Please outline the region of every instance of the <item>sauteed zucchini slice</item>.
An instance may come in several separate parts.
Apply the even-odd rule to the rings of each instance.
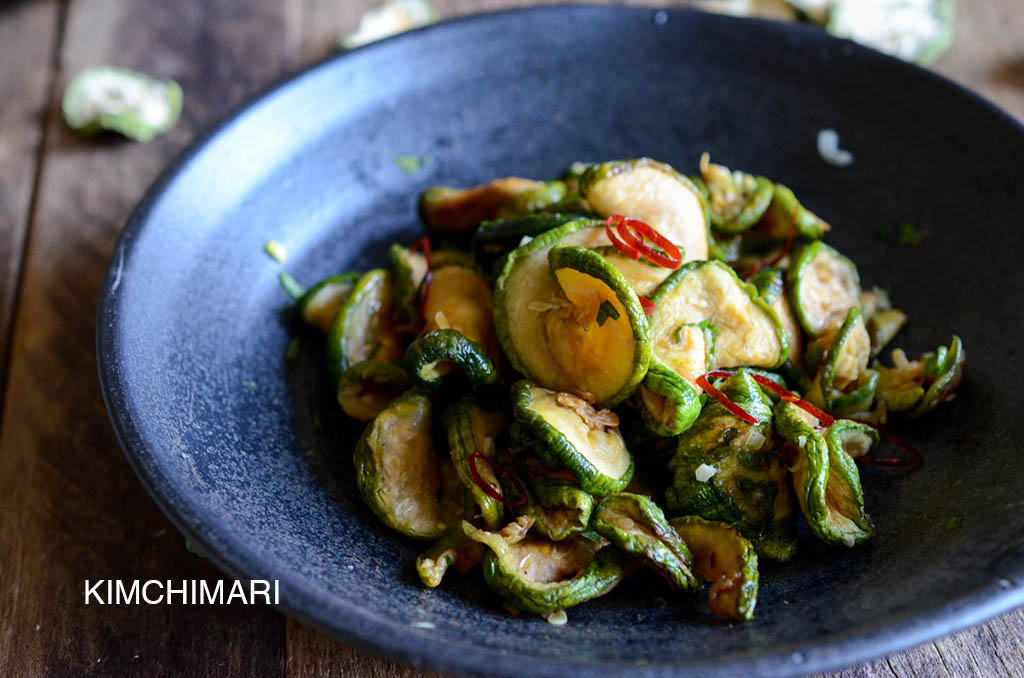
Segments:
[[[641,220],[654,228],[683,251],[684,262],[708,259],[708,226],[704,199],[690,180],[667,165],[647,158],[602,163],[589,167],[580,179],[581,192],[595,211],[603,216],[620,215]]]
[[[587,529],[593,511],[594,501],[592,495],[572,485],[528,482],[527,505],[522,511],[535,520],[534,529],[542,536],[553,541],[559,541]]]
[[[758,420],[757,424],[747,424],[716,401],[709,401],[692,427],[679,438],[677,450],[669,465],[674,480],[664,493],[669,515],[694,515],[710,520],[720,520],[736,528],[756,546],[759,555],[775,560],[789,560],[795,551],[795,505],[785,466],[779,457],[772,431],[772,403],[745,370],[740,370],[719,388],[737,405]]]
[[[483,222],[473,235],[472,246],[475,257],[486,267],[503,255],[519,246],[525,238],[533,238],[565,224],[586,217],[585,214],[556,212],[535,214],[500,220]]]
[[[308,325],[324,332],[329,332],[333,321],[338,311],[351,293],[360,277],[358,273],[347,273],[327,278],[319,282],[309,289],[297,302],[297,309],[303,321]]]
[[[494,215],[495,219],[505,219],[537,213],[562,202],[567,196],[566,184],[561,181],[552,181],[510,197],[495,210]]]
[[[948,348],[941,345],[935,353],[928,353],[915,361],[909,361],[902,350],[897,349],[892,352],[893,368],[888,368],[876,363],[875,368],[881,373],[876,396],[877,400],[889,412],[909,412],[910,416],[917,417],[931,410],[938,404],[952,399],[961,379],[966,356],[960,338],[954,334]]]
[[[478,507],[481,518],[488,527],[495,529],[501,524],[504,517],[504,507],[501,502],[487,494],[474,480],[470,468],[470,457],[475,453],[492,458],[498,451],[498,444],[504,444],[508,418],[502,413],[489,411],[480,406],[475,398],[465,397],[455,402],[445,414],[445,422],[451,459],[458,477],[469,490]],[[503,486],[490,464],[475,462],[475,470],[482,480],[497,490]]]
[[[853,262],[821,241],[815,241],[798,249],[793,256],[793,263],[787,272],[786,281],[792,307],[804,330],[812,337],[817,337],[829,329],[839,327],[845,320],[848,310],[860,303],[860,284],[858,272]]]
[[[415,327],[419,319],[419,297],[420,287],[429,267],[426,258],[422,252],[412,252],[407,248],[394,244],[389,251],[389,269],[394,281],[395,310],[399,321],[410,327]]]
[[[454,522],[466,516],[471,502],[450,461],[439,457],[434,450],[431,402],[426,395],[411,391],[396,399],[377,415],[367,427],[357,444],[354,456],[357,484],[364,500],[383,523],[407,536],[426,539],[437,538]]]
[[[506,177],[486,184],[464,189],[458,189],[445,186],[436,186],[425,191],[421,196],[419,202],[419,215],[428,229],[441,233],[459,234],[471,232],[482,220],[493,219],[498,208],[520,194],[542,188],[544,183],[518,177]]]
[[[634,461],[618,429],[618,417],[607,410],[596,411],[590,403],[575,395],[553,391],[524,380],[516,383],[512,388],[512,401],[513,415],[518,425],[516,431],[549,466],[563,466],[575,476],[581,489],[597,496],[607,496],[622,490],[629,482],[633,473]]]
[[[739,171],[730,171],[727,167],[711,163],[708,154],[704,153],[700,160],[700,170],[707,193],[711,214],[711,224],[714,229],[728,235],[738,234],[750,228],[762,218],[772,201],[774,190],[772,182],[762,176],[756,176]]]
[[[370,361],[389,363],[399,360],[404,352],[404,339],[395,321],[394,306],[394,284],[391,275],[383,269],[374,269],[364,274],[335,316],[328,334],[327,347],[328,371],[334,384],[339,384],[345,371],[355,364]]]
[[[409,377],[401,365],[394,363],[385,363],[374,361],[364,361],[353,366],[344,372],[337,390],[337,401],[347,415],[358,420],[365,421],[372,419],[392,401],[409,387]]]
[[[667,580],[674,589],[685,591],[695,590],[698,585],[693,573],[693,559],[687,546],[668,522],[661,508],[647,497],[623,492],[604,499],[596,507],[590,523],[593,529],[623,551],[641,557],[644,562]]]
[[[685,516],[668,521],[689,548],[693,558],[693,569],[697,576],[711,584],[709,592],[709,604],[711,611],[726,618],[739,621],[752,619],[757,599],[759,576],[757,555],[752,545],[737,530],[722,522],[705,520],[696,516]]]
[[[831,229],[828,224],[800,203],[791,189],[777,182],[774,186],[773,196],[768,208],[757,225],[744,234],[745,244],[752,249],[762,249],[785,242],[791,236],[796,240],[819,240]]]
[[[816,536],[831,545],[852,547],[865,541],[873,535],[874,527],[865,509],[859,474],[853,457],[865,455],[878,440],[878,433],[868,425],[848,419],[838,419],[822,433],[816,426],[814,418],[792,403],[782,401],[775,408],[776,431],[790,443],[796,457],[790,468],[794,488],[808,525]]]
[[[856,398],[846,400],[842,405],[847,409],[855,403],[863,406],[858,409],[869,409],[873,391],[869,390],[873,380],[861,380],[867,369],[871,344],[860,310],[856,307],[850,307],[844,322],[839,328],[829,329],[809,346],[809,354],[820,354],[824,356],[818,369],[813,387],[807,395],[807,399],[828,411],[833,411],[835,400],[849,394],[850,390],[862,390]]]

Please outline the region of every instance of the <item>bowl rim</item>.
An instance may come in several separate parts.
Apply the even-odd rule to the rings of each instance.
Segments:
[[[463,645],[449,651],[426,635],[389,624],[349,600],[339,605],[327,605],[312,581],[288,576],[295,573],[268,571],[266,560],[247,542],[229,533],[217,534],[222,526],[206,519],[162,472],[140,432],[126,392],[128,379],[117,358],[123,348],[117,341],[120,318],[117,291],[126,257],[131,257],[137,233],[144,229],[150,213],[179,174],[213,140],[249,112],[260,107],[288,87],[298,87],[306,76],[369,52],[383,51],[432,31],[457,30],[461,26],[504,21],[507,16],[548,15],[552,18],[565,11],[632,14],[664,12],[672,17],[729,22],[754,22],[773,25],[772,30],[816,34],[811,40],[839,43],[863,57],[948,89],[1011,126],[1024,137],[1024,125],[987,99],[942,75],[810,27],[755,19],[713,15],[695,9],[583,4],[558,4],[499,10],[456,17],[331,56],[279,78],[236,105],[179,153],[158,176],[131,214],[116,243],[102,287],[96,322],[97,365],[103,400],[117,438],[133,471],[169,521],[223,572],[237,579],[279,579],[282,603],[272,606],[307,626],[351,645],[419,668],[477,676],[520,676],[527,667],[532,675],[562,677],[568,669],[585,676],[619,676],[625,668],[637,676],[728,676],[737,675],[785,676],[833,670],[906,649],[980,623],[1024,604],[1024,568],[962,592],[929,609],[897,613],[877,620],[871,629],[831,634],[810,645],[779,646],[757,657],[652,663],[642,666],[622,663],[580,664],[544,658],[515,657],[488,649]]]

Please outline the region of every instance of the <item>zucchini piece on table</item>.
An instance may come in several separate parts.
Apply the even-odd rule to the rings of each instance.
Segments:
[[[711,583],[709,594],[709,604],[711,611],[726,618],[739,621],[752,619],[757,599],[759,579],[758,560],[753,546],[737,530],[722,522],[705,520],[696,516],[685,516],[668,521],[688,547],[693,557],[693,571],[702,579]]]
[[[505,415],[499,412],[490,412],[481,407],[475,398],[467,397],[455,402],[446,412],[445,421],[451,458],[458,476],[471,493],[485,524],[493,530],[500,525],[504,516],[504,507],[502,503],[485,492],[474,480],[469,464],[473,464],[478,477],[500,494],[502,486],[493,466],[470,457],[475,453],[491,458],[498,452],[498,445],[504,443],[508,423]]]
[[[489,586],[512,605],[518,609],[539,614],[545,614],[570,607],[605,594],[622,580],[623,570],[618,554],[602,540],[596,542],[577,534],[556,542],[531,535],[514,542],[496,533],[474,530],[475,537],[489,548],[483,562],[484,579]]]
[[[776,560],[790,560],[796,549],[795,522],[796,508],[785,465],[779,456],[772,433],[772,403],[747,372],[740,370],[720,387],[723,394],[758,421],[755,425],[745,422],[716,401],[709,401],[692,427],[679,438],[677,450],[669,465],[674,480],[664,493],[669,515],[694,515],[710,520],[719,520],[736,528],[753,543],[760,556]]]
[[[105,66],[83,70],[68,84],[62,99],[62,112],[69,127],[79,134],[94,134],[104,130],[115,132],[136,141],[146,142],[170,129],[178,119],[182,108],[183,98],[181,87],[172,80],[159,80],[144,74],[124,69]]]
[[[660,575],[665,578],[674,589],[688,591],[696,589],[698,584],[693,572],[693,559],[688,547],[668,522],[659,506],[648,498],[635,494],[619,493],[601,501],[596,508],[591,519],[591,528],[621,550],[641,558]]]
[[[861,290],[858,272],[852,261],[821,241],[815,241],[798,249],[793,258],[793,262],[786,274],[786,282],[791,305],[804,330],[812,337],[818,337],[829,329],[838,328],[844,321],[850,308],[859,306]]]
[[[404,339],[395,321],[394,310],[394,286],[392,278],[388,272],[382,269],[374,269],[362,275],[353,290],[334,317],[327,339],[328,372],[334,385],[339,385],[343,375],[353,365],[368,361],[388,363],[400,360],[404,352]]]
[[[518,177],[508,177],[495,180],[487,184],[461,189],[444,186],[436,186],[429,189],[421,195],[418,206],[420,217],[429,230],[442,233],[458,234],[472,232],[481,221],[494,218],[496,210],[514,197],[524,193],[542,188],[545,183]]]
[[[831,545],[853,547],[869,539],[874,534],[874,527],[865,509],[859,474],[854,457],[865,455],[878,441],[878,432],[866,424],[847,419],[838,419],[824,431],[820,430],[814,417],[792,403],[781,400],[775,409],[776,431],[790,443],[796,457],[790,467],[793,485],[808,525],[816,536]]]
[[[774,310],[758,297],[756,288],[740,281],[733,270],[718,260],[688,263],[671,274],[651,297],[655,307],[650,317],[652,344],[652,366],[641,387],[639,400],[645,423],[661,435],[675,435],[686,430],[700,412],[696,379],[710,369],[744,366],[775,368],[785,363],[789,350],[787,336]],[[714,348],[710,367],[707,361],[707,340],[699,330],[702,325],[714,328]]]
[[[301,318],[307,325],[328,333],[337,313],[354,289],[360,276],[356,273],[346,273],[327,278],[317,283],[302,295],[296,303]]]
[[[420,287],[426,275],[428,268],[427,259],[423,253],[409,251],[411,250],[394,243],[389,250],[389,268],[394,284],[395,310],[398,321],[409,327],[415,327],[419,319],[420,306],[419,301]]]
[[[752,228],[744,232],[744,244],[751,250],[761,250],[783,244],[792,237],[794,241],[819,241],[830,229],[830,225],[801,204],[791,189],[776,182],[770,204],[759,222]]]
[[[557,246],[563,241],[596,237],[600,229],[585,227],[592,222],[580,221],[567,224],[542,235],[510,254],[496,285],[495,322],[501,344],[513,366],[542,386],[558,391],[580,395],[602,407],[613,406],[629,396],[646,373],[650,355],[648,323],[637,296],[626,279],[596,252],[577,246]]]
[[[747,230],[760,220],[772,201],[774,190],[772,182],[761,176],[752,175],[738,170],[730,171],[727,167],[711,163],[708,153],[703,153],[700,160],[700,171],[707,190],[711,216],[711,226],[719,232],[728,235],[734,235]]]
[[[449,459],[438,458],[433,442],[432,408],[428,396],[411,391],[396,399],[377,415],[367,427],[357,444],[354,454],[357,485],[365,501],[382,522],[406,536],[424,539],[436,538],[455,522],[467,516],[471,502]]]
[[[634,468],[634,461],[618,429],[618,417],[607,410],[598,411],[589,403],[576,395],[556,392],[524,380],[513,385],[511,394],[513,413],[516,423],[513,432],[524,446],[528,446],[550,466],[567,468],[576,478],[580,489],[598,496],[607,496],[620,491],[630,482]]]
[[[667,165],[647,158],[606,162],[591,166],[580,178],[581,192],[593,209],[603,216],[620,215],[645,222],[682,250],[683,262],[707,259],[709,251],[707,214],[704,199],[690,180]]]
[[[338,386],[337,399],[340,406],[348,416],[363,421],[371,420],[395,398],[408,389],[410,380],[401,364],[372,361],[365,361],[352,366],[345,371]]]
[[[880,374],[876,398],[880,405],[885,407],[887,412],[908,412],[911,417],[919,416],[931,410],[938,404],[952,399],[961,380],[966,357],[960,338],[954,334],[948,348],[940,345],[935,353],[927,353],[917,360],[909,361],[902,350],[896,348],[892,353],[893,367],[888,368],[876,363],[875,368]]]
[[[421,387],[432,389],[440,385],[443,377],[457,367],[473,385],[493,383],[497,378],[501,356],[493,324],[493,301],[491,289],[486,280],[472,267],[454,264],[435,268],[424,307],[425,324],[422,336],[411,343],[406,353],[406,363],[413,378]]]

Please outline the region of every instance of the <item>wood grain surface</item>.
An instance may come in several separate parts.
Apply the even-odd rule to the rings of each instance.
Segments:
[[[142,3],[125,0],[0,0],[0,357],[0,382],[4,397],[0,446],[0,676],[177,676],[361,676],[413,678],[430,675],[348,647],[305,628],[268,608],[232,606],[84,606],[82,585],[86,578],[160,579],[223,578],[208,562],[193,555],[150,499],[126,463],[111,430],[99,392],[93,339],[97,299],[115,240],[135,202],[175,153],[234,105],[275,78],[327,55],[338,36],[354,28],[371,0],[249,0],[243,3],[194,0]],[[179,80],[187,96],[182,120],[167,136],[146,145],[107,139],[83,140],[67,131],[56,108],[65,83],[81,68],[111,63]],[[996,102],[1019,119],[1024,119],[1024,5],[1018,0],[961,1],[956,44],[935,68]],[[1016,610],[990,622],[912,650],[831,674],[845,677],[1024,676],[1024,610]],[[530,3],[509,0],[433,0],[443,17]],[[653,0],[645,5],[686,4]]]

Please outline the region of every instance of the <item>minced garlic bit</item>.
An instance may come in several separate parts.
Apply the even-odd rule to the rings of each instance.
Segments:
[[[523,235],[519,243],[519,247],[521,247],[527,244],[533,240],[533,237],[528,235]]]
[[[446,315],[443,311],[436,311],[434,318],[435,323],[439,329],[450,329],[451,327],[448,319]]]
[[[823,129],[819,131],[817,139],[817,147],[819,154],[827,164],[837,167],[847,167],[853,164],[854,160],[854,156],[850,151],[839,148],[839,134],[833,129]]]
[[[563,610],[557,610],[545,616],[548,623],[554,626],[558,626],[565,625],[568,620],[567,613]]]
[[[698,482],[707,483],[718,471],[718,469],[712,466],[702,463],[695,469],[695,477]]]

